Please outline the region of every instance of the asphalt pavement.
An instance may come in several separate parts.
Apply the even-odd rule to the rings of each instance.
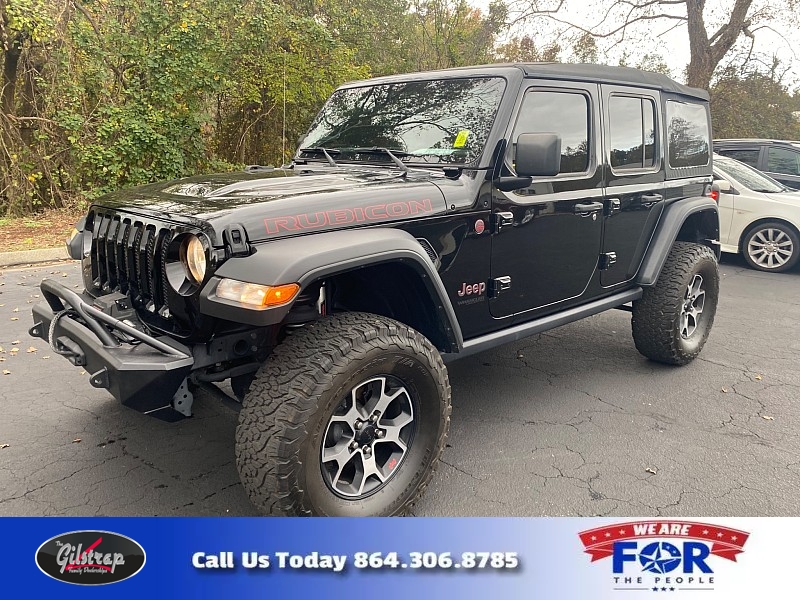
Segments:
[[[646,361],[633,347],[628,312],[612,311],[449,365],[453,396],[452,424],[446,452],[426,495],[414,510],[415,514],[437,516],[795,516],[800,514],[800,322],[800,270],[768,275],[748,269],[736,258],[723,261],[720,303],[714,327],[702,355],[687,367],[670,367]],[[225,390],[210,386],[195,394],[194,417],[169,425],[121,406],[104,391],[90,387],[87,374],[52,352],[44,341],[28,336],[31,303],[40,301],[37,284],[44,277],[55,277],[71,287],[80,284],[77,264],[61,264],[0,272],[0,348],[0,385],[0,515],[254,515],[237,477],[233,446],[237,414],[220,400]]]

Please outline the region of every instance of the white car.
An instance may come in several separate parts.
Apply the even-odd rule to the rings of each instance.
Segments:
[[[793,268],[800,257],[800,192],[789,191],[786,187],[755,169],[739,161],[715,154],[713,158],[714,183],[719,192],[719,210],[721,251],[729,253],[741,253],[750,267],[761,271],[780,272]]]

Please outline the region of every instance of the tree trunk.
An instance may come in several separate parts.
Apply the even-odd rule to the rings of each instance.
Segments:
[[[2,81],[2,94],[0,97],[0,111],[6,115],[14,116],[15,112],[15,98],[18,73],[18,68],[21,51],[15,44],[11,44],[11,46],[4,54]]]

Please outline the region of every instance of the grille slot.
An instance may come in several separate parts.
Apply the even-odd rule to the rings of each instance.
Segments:
[[[92,238],[92,282],[95,289],[102,293],[120,292],[129,295],[136,305],[142,306],[152,312],[160,311],[168,306],[169,298],[165,275],[168,246],[173,236],[173,231],[169,226],[130,216],[95,209]]]

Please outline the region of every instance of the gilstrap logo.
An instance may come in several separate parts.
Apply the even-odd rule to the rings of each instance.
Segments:
[[[77,531],[58,535],[44,542],[38,549],[36,555],[36,563],[42,572],[59,581],[80,585],[101,585],[119,582],[134,576],[143,568],[147,556],[142,546],[130,538],[112,532],[94,531]]]

